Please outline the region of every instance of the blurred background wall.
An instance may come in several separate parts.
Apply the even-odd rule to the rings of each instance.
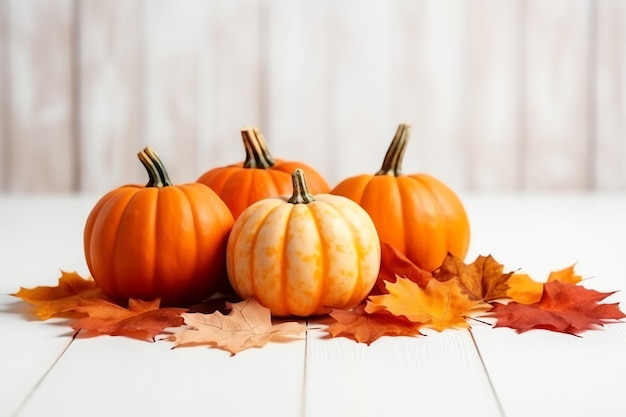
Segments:
[[[191,182],[207,169],[243,160],[244,154],[239,130],[251,124],[261,128],[275,157],[304,161],[318,169],[333,185],[346,176],[377,171],[398,123],[411,123],[413,134],[403,163],[405,172],[429,172],[460,191],[591,190],[626,191],[626,0],[383,0],[379,1],[281,0],[0,0],[0,192],[101,192],[129,182],[145,182],[147,178],[135,154],[146,145],[152,146],[166,163],[174,183]]]

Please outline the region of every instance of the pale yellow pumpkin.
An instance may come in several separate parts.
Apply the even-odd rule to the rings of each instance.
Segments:
[[[230,281],[237,294],[243,298],[254,297],[276,316],[307,316],[327,313],[330,308],[348,309],[358,305],[368,294],[374,285],[380,268],[380,245],[376,229],[369,215],[357,204],[347,198],[328,194],[310,195],[307,190],[303,172],[298,168],[293,174],[294,195],[263,199],[251,205],[237,219],[230,235],[227,248],[227,268]]]

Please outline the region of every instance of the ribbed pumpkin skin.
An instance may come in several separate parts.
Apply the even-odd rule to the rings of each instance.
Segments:
[[[88,216],[84,231],[84,246],[87,265],[93,277],[105,294],[120,303],[125,303],[131,298],[150,300],[160,297],[162,305],[186,306],[210,296],[220,281],[226,280],[225,259],[227,240],[234,221],[228,208],[211,189],[200,183],[159,187],[146,187],[139,185],[126,185],[111,191],[101,198]]]
[[[383,169],[376,175],[360,175],[343,180],[330,193],[343,196],[359,204],[371,217],[378,231],[380,241],[388,243],[404,254],[420,268],[431,271],[440,266],[448,252],[462,259],[466,256],[470,241],[470,227],[468,217],[461,201],[451,189],[439,180],[427,174],[398,174],[399,168],[407,137],[394,155],[387,154],[393,156],[390,170],[383,163]],[[408,136],[408,126],[400,125],[406,130],[403,135]]]
[[[310,192],[314,194],[319,193],[329,193],[330,187],[324,177],[313,168],[306,164],[300,162],[275,159],[271,156],[264,138],[260,131],[255,128],[248,128],[241,131],[246,153],[246,160],[242,162],[212,169],[204,173],[196,181],[205,184],[215,191],[231,210],[235,220],[251,204],[264,198],[275,197],[292,192],[292,173],[298,168],[304,171]]]
[[[314,201],[304,204],[287,203],[288,197],[263,199],[247,208],[236,221],[229,239],[227,251],[227,265],[230,282],[237,293],[244,298],[253,296],[278,316],[307,316],[327,313],[329,308],[349,309],[355,306],[363,300],[374,286],[380,266],[380,246],[375,227],[368,215],[356,204],[346,198],[325,194],[317,194]]]
[[[448,252],[463,259],[467,253],[470,241],[470,225],[464,208],[458,197],[440,181],[426,174],[415,174],[398,177],[362,175],[345,180],[334,188],[330,193],[344,196],[356,202],[369,213],[378,231],[380,241],[388,243],[403,253],[420,268],[431,271],[440,266]]]
[[[324,178],[313,168],[303,163],[286,161],[275,159],[275,165],[269,168],[244,168],[243,162],[223,167],[218,167],[208,171],[198,178],[197,182],[207,185],[218,194],[230,209],[235,219],[251,204],[262,199],[292,193],[291,173],[297,168],[302,169],[305,173],[310,190],[313,194],[330,192],[330,187]]]

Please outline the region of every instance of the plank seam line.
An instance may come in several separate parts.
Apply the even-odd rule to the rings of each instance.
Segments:
[[[30,391],[21,402],[12,415],[17,416],[22,412],[24,408],[37,390],[53,369],[75,340],[81,330],[80,328],[74,332],[71,339],[52,363],[49,367],[39,379]]]
[[[501,402],[494,384],[490,374],[488,370],[482,354],[476,340],[471,328],[470,327],[469,332],[476,351],[479,357],[481,365],[487,378],[488,383],[496,402],[498,408],[502,417],[506,416],[503,406]]]
[[[307,402],[306,388],[307,374],[308,363],[307,358],[308,358],[309,332],[309,326],[310,324],[308,319],[304,322],[306,323],[305,338],[304,358],[303,365],[304,369],[303,370],[302,389],[301,400],[301,416],[304,417],[306,416]]]

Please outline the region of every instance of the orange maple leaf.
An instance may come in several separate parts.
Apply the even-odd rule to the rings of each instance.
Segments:
[[[81,300],[90,299],[104,298],[103,293],[92,278],[84,278],[75,272],[71,272],[61,271],[61,277],[59,278],[57,286],[39,286],[31,289],[21,288],[18,292],[10,295],[20,298],[24,301],[34,306],[33,314],[41,320],[46,320],[54,316],[58,316],[69,312],[75,308]]]
[[[507,291],[509,287],[508,281],[513,272],[503,273],[503,265],[499,264],[491,255],[487,256],[478,256],[474,262],[470,264],[466,264],[459,258],[449,253],[440,267],[433,271],[433,277],[440,281],[447,281],[453,278],[458,278],[461,289],[469,295],[472,299],[479,300],[490,301],[507,297]]]
[[[231,310],[227,316],[218,311],[211,314],[195,313],[186,313],[182,315],[185,323],[189,328],[173,335],[169,339],[174,341],[174,347],[187,346],[197,346],[202,345],[218,347],[228,351],[233,355],[246,349],[263,346],[273,339],[286,338],[299,335],[306,330],[306,325],[295,322],[284,322],[277,324],[272,323],[270,310],[254,299],[247,299],[237,303],[226,302],[227,307]]]
[[[386,335],[403,336],[414,336],[420,334],[419,330],[420,324],[409,321],[402,317],[398,317],[383,311],[376,312],[368,315],[365,311],[365,305],[360,304],[351,311],[334,309],[329,314],[333,321],[326,330],[333,337],[337,337],[342,336],[354,339],[355,341],[369,345],[379,338]]]
[[[157,335],[163,333],[164,329],[183,325],[182,313],[187,310],[180,308],[159,308],[160,300],[146,301],[130,299],[128,309],[103,299],[91,299],[89,300],[81,300],[73,310],[78,312],[87,314],[89,316],[72,322],[72,327],[76,330],[82,329],[85,335],[101,335],[122,336],[149,341],[153,341]]]
[[[543,292],[539,302],[527,305],[512,301],[507,304],[493,303],[493,309],[487,316],[498,318],[495,327],[510,327],[520,333],[533,329],[544,329],[562,333],[577,334],[583,331],[626,317],[618,307],[619,303],[609,304],[597,304],[615,292],[604,293],[589,289],[573,284],[554,280],[543,285]]]
[[[508,280],[509,288],[506,295],[513,300],[522,304],[533,304],[539,302],[544,290],[544,283],[533,280],[528,274],[515,274]],[[576,284],[582,281],[582,277],[574,272],[574,264],[568,267],[560,270],[550,272],[547,282],[559,281],[565,283]]]
[[[458,279],[453,279],[443,282],[433,279],[429,281],[427,287],[423,289],[409,279],[398,277],[396,283],[387,283],[386,287],[388,294],[370,296],[365,307],[365,311],[371,314],[377,311],[385,310],[396,316],[403,316],[415,323],[421,323],[438,331],[450,328],[465,328],[469,327],[466,319],[469,315],[471,310],[484,307],[484,303],[478,300],[474,300],[462,291]]]

